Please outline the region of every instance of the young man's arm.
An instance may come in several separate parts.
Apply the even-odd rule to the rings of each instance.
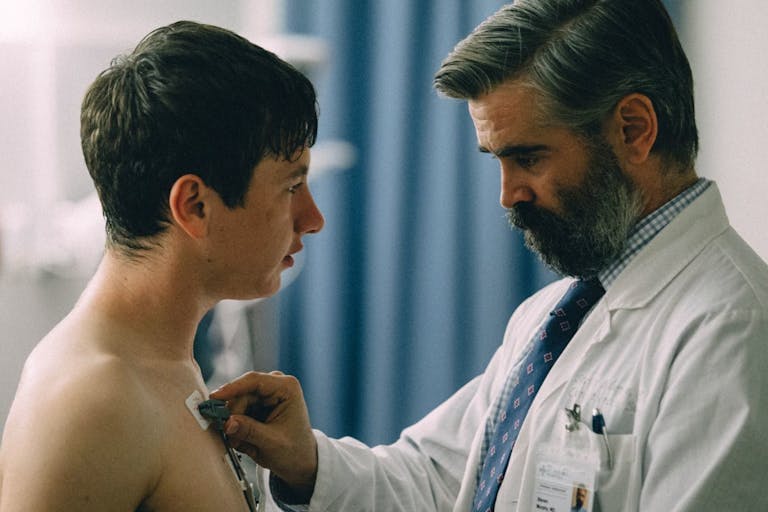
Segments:
[[[43,389],[44,377],[36,376],[37,383],[21,386],[7,423],[2,444],[2,462],[3,479],[0,494],[0,512],[95,511],[134,511],[151,490],[160,468],[156,442],[148,413],[142,411],[140,387],[114,365],[106,364],[95,370],[56,384],[50,389]]]

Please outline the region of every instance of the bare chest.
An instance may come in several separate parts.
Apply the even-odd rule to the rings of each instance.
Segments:
[[[169,386],[158,385],[158,401],[155,405],[160,416],[157,427],[163,430],[157,433],[161,439],[161,448],[157,454],[160,470],[160,474],[150,494],[142,503],[139,512],[157,512],[181,510],[207,512],[248,512],[248,507],[230,457],[220,433],[212,424],[205,430],[191,410],[196,406],[187,400],[193,392],[197,391],[201,400],[207,395],[203,382],[193,380],[180,379]]]
[[[204,430],[185,402],[186,398],[196,389],[203,394],[204,389],[190,387],[188,391],[171,393],[172,397],[166,400],[164,418],[158,425],[165,430],[160,433],[162,438],[161,448],[156,455],[159,459],[160,474],[156,484],[138,511],[143,512],[155,512],[183,510],[206,512],[238,511],[248,512],[248,506],[229,455],[220,434],[213,425]]]

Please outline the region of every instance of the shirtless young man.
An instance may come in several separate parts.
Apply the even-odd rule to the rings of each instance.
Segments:
[[[227,461],[224,444],[215,429],[203,430],[184,402],[193,393],[208,394],[192,352],[193,334],[202,315],[222,298],[247,299],[272,295],[279,289],[281,272],[293,263],[291,255],[302,249],[301,236],[321,230],[324,221],[307,187],[306,178],[317,127],[316,100],[311,82],[285,62],[227,30],[181,21],[150,33],[129,56],[120,58],[94,81],[83,102],[81,136],[86,163],[102,202],[108,231],[107,249],[98,270],[70,314],[41,341],[27,361],[0,445],[0,512],[73,511],[248,511],[247,503]]]

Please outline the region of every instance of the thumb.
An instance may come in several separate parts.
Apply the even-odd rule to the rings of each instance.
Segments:
[[[225,432],[231,441],[246,442],[254,444],[258,444],[263,437],[263,424],[249,417],[241,415],[232,414],[225,424]]]
[[[258,463],[263,463],[261,455],[263,451],[261,447],[267,437],[264,424],[246,416],[238,415],[232,415],[225,424],[225,432],[232,448],[247,454]]]

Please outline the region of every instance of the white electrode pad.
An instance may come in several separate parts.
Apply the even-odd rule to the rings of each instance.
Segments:
[[[207,419],[203,417],[200,413],[198,409],[198,405],[205,400],[199,390],[195,390],[185,401],[187,407],[191,413],[195,418],[203,430],[207,430],[211,422]]]

